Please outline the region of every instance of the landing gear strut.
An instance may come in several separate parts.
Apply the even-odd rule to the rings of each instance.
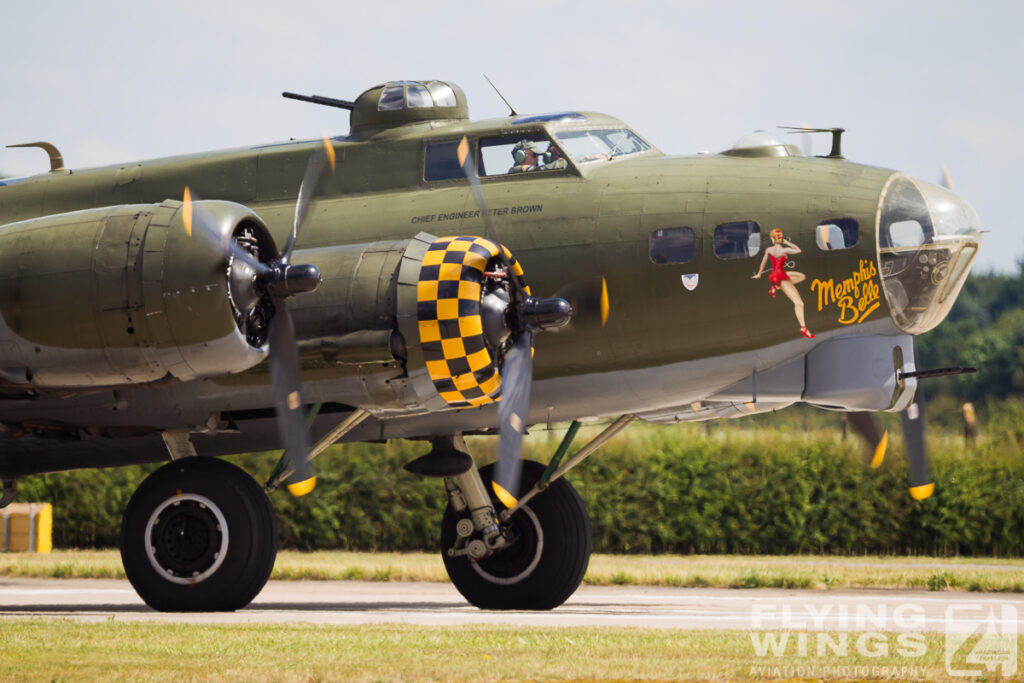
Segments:
[[[443,560],[449,576],[460,593],[472,604],[483,609],[549,610],[561,605],[579,586],[587,568],[591,551],[591,525],[583,503],[575,489],[564,479],[559,479],[505,521],[497,521],[505,507],[496,499],[491,500],[498,535],[476,528],[469,505],[457,510],[457,499],[448,505],[442,521],[441,548]],[[539,480],[545,469],[539,462],[523,461],[522,488],[530,488]],[[494,466],[489,465],[478,471],[485,490],[489,491]]]

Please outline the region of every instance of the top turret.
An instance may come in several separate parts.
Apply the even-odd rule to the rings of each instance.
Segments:
[[[425,81],[391,81],[365,91],[356,100],[351,113],[350,124],[352,132],[361,132],[366,130],[391,127],[434,120],[468,120],[468,108],[464,92],[457,85],[437,80]]]

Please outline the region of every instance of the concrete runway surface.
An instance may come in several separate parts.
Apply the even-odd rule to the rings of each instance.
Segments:
[[[987,620],[1000,619],[1004,630],[1008,627],[1024,634],[1024,595],[998,594],[862,590],[839,591],[673,588],[629,586],[601,587],[582,586],[562,607],[549,612],[483,611],[468,605],[451,584],[384,582],[271,581],[249,607],[232,613],[159,613],[145,606],[125,580],[55,579],[0,579],[0,618],[47,617],[95,622],[113,620],[176,623],[281,623],[350,624],[395,623],[427,625],[488,624],[527,626],[595,626],[700,629],[843,631],[975,631]]]

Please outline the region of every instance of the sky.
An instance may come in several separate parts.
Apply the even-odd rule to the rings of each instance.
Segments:
[[[43,0],[5,5],[0,26],[6,58],[0,61],[0,146],[46,139],[59,147],[71,169],[348,131],[348,112],[282,99],[282,90],[354,100],[362,91],[387,80],[450,80],[464,88],[473,119],[506,115],[507,109],[482,76],[486,73],[521,114],[577,109],[617,115],[667,154],[723,151],[748,132],[792,124],[847,128],[842,151],[850,161],[899,170],[936,183],[947,166],[956,192],[976,209],[987,231],[974,270],[1015,273],[1024,253],[1024,233],[1014,219],[1024,148],[1024,39],[1024,3],[1007,0],[980,2],[865,0],[860,2],[634,1],[405,2],[333,0],[162,2]],[[41,150],[0,148],[0,173],[19,177],[49,168]],[[827,135],[814,143],[815,154],[828,153]]]

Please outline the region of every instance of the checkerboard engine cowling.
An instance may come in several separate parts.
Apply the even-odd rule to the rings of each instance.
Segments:
[[[485,345],[481,312],[481,297],[484,272],[489,261],[498,255],[499,245],[479,237],[450,236],[439,238],[432,243],[423,259],[417,289],[419,335],[428,373],[441,397],[452,407],[464,408],[484,405],[499,400],[501,388],[501,377],[496,362]],[[500,246],[512,265],[514,275],[526,290],[521,267],[504,247]]]

